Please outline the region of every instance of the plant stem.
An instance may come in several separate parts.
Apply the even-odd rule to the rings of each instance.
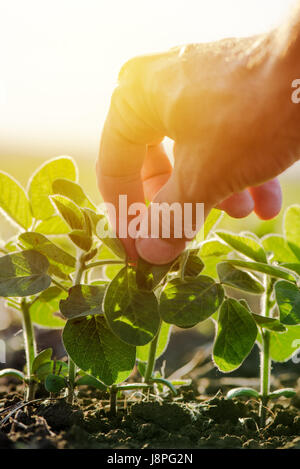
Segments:
[[[82,277],[83,274],[85,269],[85,264],[80,258],[79,263],[75,276],[74,285],[75,286],[80,284]]]
[[[124,261],[120,260],[107,259],[107,260],[93,262],[88,264],[86,264],[84,269],[87,270],[92,268],[99,267],[106,265],[110,265],[124,264]]]
[[[68,292],[68,288],[63,285],[59,282],[55,280],[52,277],[51,281],[52,279],[52,283],[61,289],[66,292]]]
[[[115,417],[117,413],[117,394],[118,390],[116,386],[114,385],[113,384],[110,388],[110,415],[113,417]]]
[[[261,427],[265,426],[266,422],[266,418],[267,406],[270,389],[270,376],[271,370],[270,347],[270,331],[262,329],[261,331],[262,337],[261,360],[261,367],[260,371],[261,377],[261,400],[260,411]],[[270,317],[271,308],[271,304],[272,282],[270,282],[266,275],[265,280],[266,291],[265,293],[263,307],[263,315],[266,317]]]
[[[150,344],[150,348],[149,351],[147,364],[145,373],[144,380],[147,384],[151,380],[155,366],[156,358],[156,352],[160,333],[161,327],[161,320],[160,322],[158,330],[158,331],[155,337]]]
[[[76,375],[76,366],[73,360],[69,357],[68,358],[68,384],[69,384],[67,396],[67,402],[72,405],[73,404],[74,394],[74,387]]]
[[[265,330],[262,333],[262,341],[261,366],[261,400],[260,411],[261,427],[265,426],[266,422],[266,411],[267,411],[266,407],[268,403],[268,398],[270,390],[270,372],[271,366],[270,353],[270,332]]]
[[[22,318],[23,326],[23,330],[25,350],[26,359],[27,375],[28,384],[27,385],[25,399],[27,401],[33,400],[35,397],[35,391],[36,385],[32,378],[32,367],[36,354],[36,344],[34,332],[29,310],[29,306],[25,299],[21,303]]]
[[[69,355],[68,360],[68,381],[69,385],[67,393],[67,402],[72,405],[73,404],[74,396],[74,387],[76,375],[76,366],[74,362]],[[85,270],[85,264],[81,256],[78,260],[78,265],[75,276],[74,282],[73,284],[74,286],[80,284],[83,274]]]
[[[117,386],[117,390],[120,391],[125,391],[137,389],[147,389],[152,386],[150,385],[152,384],[140,383],[128,383],[130,384],[119,385]]]
[[[182,282],[184,282],[185,274],[185,269],[187,261],[189,256],[189,252],[188,251],[184,251],[181,255],[180,268],[180,278]]]

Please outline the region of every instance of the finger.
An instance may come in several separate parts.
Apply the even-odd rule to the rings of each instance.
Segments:
[[[141,177],[143,182],[144,193],[146,200],[151,201],[157,193],[168,180],[172,172],[172,166],[169,159],[166,154],[164,148],[162,144],[148,147],[146,156],[141,173]]]
[[[166,238],[161,236],[162,226],[162,217],[156,214],[154,215],[150,213],[154,202],[159,204],[166,203],[170,206],[175,200],[174,196],[176,193],[174,186],[174,182],[171,176],[167,183],[166,183],[155,197],[148,210],[147,217],[147,222],[148,236],[143,237],[136,239],[136,248],[140,257],[152,264],[162,265],[170,262],[176,258],[185,248],[186,244],[186,239],[183,237],[177,239],[173,237]],[[155,223],[159,224],[158,232],[160,236],[157,238],[153,237],[153,233],[149,233],[151,227],[152,229],[153,219]],[[172,230],[172,226],[170,226],[170,233]]]
[[[96,170],[99,190],[105,202],[112,204],[116,211],[116,224],[115,228],[118,235],[120,235],[120,223],[123,228],[128,226],[129,221],[127,211],[120,210],[119,201],[119,195],[127,195],[127,205],[137,202],[144,202],[143,184],[141,178],[141,170],[146,153],[146,144],[135,144],[125,139],[116,129],[116,124],[117,118],[110,111],[102,133],[99,156]],[[121,239],[124,245],[130,259],[136,259],[137,255],[134,242],[131,238],[126,237]]]
[[[148,234],[136,240],[136,248],[139,255],[148,262],[155,264],[165,264],[170,262],[176,258],[184,249],[187,242],[191,239],[186,237],[184,229],[182,231],[182,235],[177,237],[174,235],[176,227],[178,224],[175,219],[175,215],[166,221],[171,224],[170,228],[171,236],[167,237],[163,235],[163,216],[153,215],[153,208],[156,203],[161,205],[168,204],[169,208],[174,204],[181,207],[183,225],[188,226],[191,224],[190,220],[184,219],[184,204],[189,203],[192,207],[193,211],[192,224],[194,231],[198,230],[201,226],[195,218],[196,208],[196,202],[204,202],[206,192],[198,182],[198,172],[188,164],[187,160],[183,161],[178,165],[176,160],[174,169],[170,177],[167,182],[156,195],[148,210],[147,216],[148,222]],[[159,223],[159,236],[155,237],[152,230],[152,222]],[[204,206],[207,214],[214,204]],[[194,179],[193,181],[190,174],[194,174]],[[203,222],[202,218],[199,223]]]
[[[267,220],[273,218],[278,215],[281,209],[282,205],[282,193],[280,184],[278,179],[274,179],[259,186],[249,188],[249,191],[253,199],[255,207],[254,208],[255,213],[263,220]]]
[[[227,212],[227,214],[234,218],[242,218],[248,216],[254,209],[254,202],[252,197],[248,190],[245,190],[242,192],[234,194],[220,203],[217,207],[218,208]]]

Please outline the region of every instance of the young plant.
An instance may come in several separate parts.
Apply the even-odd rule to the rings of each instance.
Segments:
[[[249,396],[255,397],[261,401],[260,412],[262,425],[265,424],[268,400],[283,396],[292,397],[296,392],[292,389],[281,389],[270,392],[271,361],[283,362],[291,358],[299,346],[300,328],[300,292],[299,288],[300,260],[300,237],[299,233],[300,221],[300,206],[293,206],[286,211],[284,225],[285,236],[269,235],[260,240],[253,235],[247,233],[240,235],[223,232],[216,233],[233,251],[233,257],[217,265],[218,276],[222,284],[243,291],[262,296],[260,314],[253,313],[245,300],[226,299],[221,308],[218,319],[217,334],[213,354],[214,360],[219,369],[224,372],[230,372],[237,368],[244,360],[251,350],[255,342],[259,343],[261,359],[260,375],[261,381],[260,393],[254,389],[244,388],[232,389],[226,397]]]
[[[0,198],[0,207],[3,212],[16,227],[17,235],[1,246],[2,257],[0,257],[0,295],[8,299],[7,304],[20,312],[22,316],[26,361],[26,374],[12,369],[1,370],[0,376],[13,375],[27,383],[25,400],[33,400],[35,393],[36,383],[40,380],[35,362],[41,357],[37,355],[33,324],[50,328],[60,328],[64,326],[65,319],[53,315],[59,311],[59,301],[65,297],[72,284],[78,282],[82,272],[81,268],[86,259],[93,257],[97,250],[91,251],[86,255],[81,249],[76,259],[76,253],[70,244],[69,238],[77,245],[85,242],[84,248],[91,242],[89,218],[75,206],[72,201],[63,196],[51,199],[52,193],[58,191],[61,185],[87,207],[95,207],[85,196],[81,188],[76,184],[78,171],[72,159],[67,157],[62,157],[51,160],[43,165],[35,172],[30,180],[26,191],[8,174],[0,172],[1,193]],[[70,219],[66,217],[66,222],[58,214],[56,205],[63,207],[65,202]],[[43,350],[41,355],[48,358],[49,371],[51,353],[45,354]],[[72,371],[70,371],[71,383],[69,394],[72,394]],[[88,233],[82,242],[80,237],[82,233]],[[82,232],[76,233],[76,229],[82,227]],[[71,216],[75,209],[75,217]]]
[[[217,209],[211,212],[198,236],[174,262],[164,266],[153,266],[140,259],[135,266],[128,263],[122,243],[113,236],[103,237],[103,225],[108,225],[105,215],[99,212],[77,183],[77,170],[72,160],[64,157],[51,160],[37,170],[30,180],[27,193],[8,175],[0,173],[2,185],[5,189],[0,196],[0,207],[20,226],[20,233],[1,248],[3,255],[0,259],[0,295],[8,298],[8,304],[22,312],[26,355],[26,375],[16,370],[2,370],[0,375],[11,374],[24,380],[28,384],[27,399],[33,399],[36,383],[43,382],[51,395],[66,389],[68,402],[72,403],[76,386],[88,384],[110,392],[111,414],[116,414],[117,393],[128,390],[163,392],[166,388],[176,395],[176,386],[185,385],[185,381],[173,382],[155,372],[155,362],[167,346],[172,325],[182,328],[190,328],[210,318],[218,324],[213,354],[214,363],[222,372],[231,372],[242,364],[257,340],[261,348],[261,391],[242,388],[230,391],[228,398],[240,395],[254,396],[261,400],[261,416],[264,423],[268,400],[277,396],[292,396],[293,390],[270,391],[270,374],[271,360],[285,361],[294,353],[293,341],[299,337],[299,291],[298,286],[300,271],[300,208],[296,206],[289,209],[285,218],[285,237],[271,235],[260,240],[255,235],[247,233],[239,235],[219,231],[216,238],[210,235],[222,214]],[[46,349],[37,356],[32,323],[45,327],[63,328],[63,340],[68,356],[68,364],[52,360],[52,349]],[[260,295],[263,299],[261,314],[252,313],[246,300],[227,297],[227,286],[248,294]],[[137,363],[142,382],[125,383]]]

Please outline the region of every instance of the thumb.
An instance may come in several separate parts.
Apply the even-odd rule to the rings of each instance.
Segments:
[[[186,190],[186,174],[176,171],[176,166],[169,180],[158,193],[150,205],[144,219],[141,224],[140,236],[136,241],[136,249],[140,257],[152,264],[162,265],[172,261],[184,250],[187,243],[194,237],[196,233],[201,227],[212,206],[202,204],[203,200],[197,184],[192,184],[193,189]]]

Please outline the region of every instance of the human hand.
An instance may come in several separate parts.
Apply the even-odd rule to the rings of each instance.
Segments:
[[[300,66],[297,53],[299,49],[299,35],[281,38],[281,30],[263,36],[241,39],[229,39],[209,44],[191,45],[173,49],[165,53],[139,57],[131,60],[121,69],[118,86],[112,97],[110,108],[102,135],[97,170],[99,188],[105,201],[112,203],[118,208],[118,196],[125,193],[128,197],[128,204],[149,200],[157,202],[204,203],[206,215],[212,207],[221,208],[234,217],[243,217],[254,211],[263,219],[273,218],[281,209],[281,192],[279,182],[274,178],[297,160],[300,155],[300,107],[291,102],[291,83],[300,73]],[[129,256],[134,259],[138,254],[149,262],[161,264],[171,261],[184,249],[186,239],[128,239],[123,240]],[[175,164],[173,169],[160,143],[166,135],[175,141],[174,154]]]

